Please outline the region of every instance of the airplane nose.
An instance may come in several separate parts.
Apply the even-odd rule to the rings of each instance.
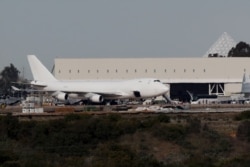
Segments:
[[[168,92],[169,90],[169,88],[165,86],[164,90],[166,91],[164,92]]]
[[[169,91],[169,89],[166,85],[162,85],[162,91],[165,93]]]

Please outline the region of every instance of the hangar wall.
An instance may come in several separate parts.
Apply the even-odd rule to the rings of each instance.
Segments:
[[[55,66],[54,73],[56,78],[61,79],[77,80],[84,79],[129,79],[145,77],[150,77],[157,78],[168,84],[179,83],[225,83],[225,94],[230,94],[231,92],[240,91],[241,83],[244,72],[250,72],[250,58],[206,58],[201,58],[69,58],[55,58]]]
[[[236,93],[242,92],[241,91],[241,83],[237,83],[239,84],[235,83],[231,84],[233,83],[228,83],[226,84],[225,85],[225,90],[234,90],[231,92]],[[228,96],[231,94],[228,92],[226,92],[225,95]]]
[[[142,77],[152,77],[162,79],[167,79],[171,81],[173,79],[241,79],[244,72],[250,72],[250,58],[121,58],[91,59],[86,58],[72,59],[62,59],[57,58],[55,61],[55,68],[54,75],[59,79],[128,79]]]

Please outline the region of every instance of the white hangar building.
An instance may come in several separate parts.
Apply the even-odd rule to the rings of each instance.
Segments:
[[[158,78],[163,82],[170,85],[171,98],[184,94],[188,90],[195,93],[202,94],[207,94],[228,95],[234,92],[240,92],[241,88],[241,84],[244,72],[250,72],[250,58],[116,58],[108,58],[106,59],[55,59],[55,66],[54,73],[57,79],[63,79],[77,80],[84,79],[119,79],[150,78]]]
[[[56,58],[55,61],[54,74],[56,78],[61,79],[77,80],[86,79],[103,79],[101,80],[112,79],[116,80],[119,79],[150,78],[158,78],[164,83],[169,85],[171,98],[178,98],[184,100],[187,95],[186,91],[188,90],[196,94],[204,94],[229,95],[232,93],[241,91],[241,84],[244,73],[250,72],[250,58],[233,58],[223,57],[211,58],[205,56],[198,58],[69,58]],[[223,52],[225,52],[225,46],[230,45],[235,45],[225,32],[216,42],[217,44],[212,46],[206,54],[213,54],[212,50],[222,55],[217,48],[223,46]],[[233,46],[229,46],[230,50]]]

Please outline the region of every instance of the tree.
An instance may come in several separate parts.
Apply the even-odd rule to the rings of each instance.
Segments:
[[[229,50],[228,57],[250,57],[250,45],[244,42],[240,42],[235,46],[237,47],[233,47],[230,51]]]
[[[4,68],[4,69],[0,74],[1,77],[0,82],[0,88],[2,89],[2,93],[7,94],[8,94],[11,86],[12,81],[13,82],[17,82],[19,78],[19,73],[20,73],[18,69],[12,64],[10,64],[9,68],[8,66]]]

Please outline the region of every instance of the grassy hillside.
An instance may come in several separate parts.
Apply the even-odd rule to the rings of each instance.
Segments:
[[[250,129],[249,112],[247,111],[239,114],[233,113],[203,114],[177,114],[125,115],[113,114],[98,116],[93,116],[84,114],[80,115],[74,114],[66,115],[63,119],[36,121],[31,119],[30,121],[19,121],[17,118],[10,115],[0,117],[0,166],[58,166],[113,167],[148,167],[155,166],[161,167],[212,166],[219,167],[242,166],[249,166],[250,160]]]

